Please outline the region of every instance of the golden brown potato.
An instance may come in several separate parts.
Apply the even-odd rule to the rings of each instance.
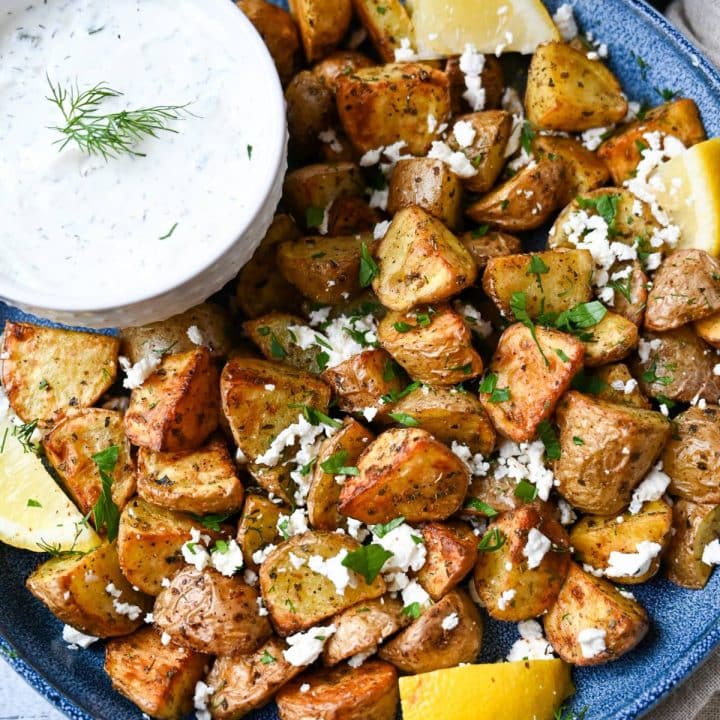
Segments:
[[[354,196],[345,196],[337,199],[333,202],[328,211],[328,235],[335,237],[351,235],[373,231],[376,224],[382,220],[380,213],[371,207],[365,198]]]
[[[564,528],[553,516],[549,506],[537,502],[520,506],[515,509],[501,514],[491,522],[488,530],[481,543],[473,579],[475,589],[488,613],[495,619],[516,622],[536,617],[544,613],[554,604],[570,565],[569,540]],[[547,542],[553,543],[544,554],[532,552],[538,541]]]
[[[642,542],[651,542],[660,545],[661,551],[651,561],[646,571],[630,576],[624,575],[608,574],[609,579],[622,584],[637,584],[645,582],[655,575],[659,569],[661,557],[660,553],[667,547],[670,540],[673,518],[672,508],[663,499],[644,503],[637,515],[626,512],[619,517],[595,516],[587,515],[583,517],[574,525],[570,534],[570,541],[577,559],[582,563],[604,572],[611,564],[611,553],[636,553],[638,544]]]
[[[554,473],[561,493],[573,506],[585,512],[603,515],[616,515],[628,506],[634,489],[642,480],[655,462],[671,432],[670,423],[658,412],[603,401],[571,390],[564,397],[558,406],[556,414],[562,456],[554,462]]]
[[[344,467],[355,467],[361,454],[375,438],[373,434],[353,419],[346,419],[343,428],[329,438],[325,439],[320,447],[313,470],[307,500],[308,523],[315,529],[333,531],[346,526],[345,519],[338,511],[338,503],[340,496],[341,486],[335,478],[343,473],[338,469]]]
[[[283,507],[272,502],[264,496],[249,493],[245,498],[245,502],[238,526],[237,537],[237,542],[243,553],[243,557],[246,565],[253,570],[257,569],[257,565],[253,560],[253,554],[265,546],[277,543],[281,538],[277,525],[281,515],[287,512]]]
[[[674,533],[664,560],[668,579],[677,585],[691,589],[700,589],[704,587],[714,568],[702,561],[703,552],[707,544],[720,537],[720,506],[712,504],[698,504],[685,499],[678,499],[673,506],[673,525]]]
[[[525,501],[515,495],[516,483],[511,477],[497,478],[492,472],[487,475],[473,477],[462,512],[463,516],[487,518],[506,511],[522,506]]]
[[[334,91],[336,87],[338,79],[344,75],[351,74],[359,69],[373,66],[375,63],[366,55],[361,52],[354,50],[339,49],[326,56],[323,60],[314,65],[312,72],[322,79],[324,83]]]
[[[601,321],[590,329],[592,339],[583,341],[585,348],[585,366],[594,367],[621,360],[631,353],[637,346],[639,338],[637,326],[632,322],[621,315],[608,311],[604,316]]]
[[[591,254],[586,250],[552,250],[538,253],[510,255],[490,259],[487,263],[483,277],[483,287],[488,296],[494,301],[504,317],[514,319],[511,303],[513,294],[521,292],[525,294],[526,309],[529,315],[534,318],[543,313],[560,313],[592,299],[591,283],[594,265]]]
[[[5,324],[2,347],[2,385],[13,411],[25,422],[58,420],[68,408],[87,407],[93,405],[114,382],[117,370],[118,340],[110,336],[43,327],[26,323],[9,322]]]
[[[295,535],[272,551],[262,563],[259,574],[262,597],[275,627],[280,634],[285,636],[309,628],[357,603],[379,597],[385,593],[386,587],[384,580],[379,575],[369,584],[358,574],[354,574],[355,585],[348,585],[342,595],[337,592],[335,583],[325,575],[310,568],[309,561],[312,556],[319,556],[324,560],[335,558],[342,553],[346,555],[359,551],[362,545],[349,536],[325,531],[312,531],[299,535]],[[304,561],[298,567],[298,559]]]
[[[471,255],[452,233],[443,224],[420,208],[412,206],[402,209],[395,216],[386,234],[379,245],[376,254],[379,266],[379,273],[373,281],[373,288],[383,305],[399,312],[406,312],[416,305],[445,301],[474,283],[477,273],[477,269]]]
[[[361,720],[395,720],[399,698],[397,673],[391,664],[371,659],[357,669],[344,665],[329,669],[316,670],[284,686],[277,695],[278,710],[281,720]],[[303,692],[302,686],[306,681],[310,689]]]
[[[455,666],[461,663],[471,663],[475,661],[482,645],[483,625],[479,611],[468,595],[462,590],[456,589],[451,591],[438,602],[423,612],[420,617],[381,648],[379,655],[382,659],[392,663],[403,672],[415,674]],[[454,615],[458,620],[451,629],[444,629],[443,622]]]
[[[228,577],[211,568],[200,570],[190,564],[179,571],[157,597],[153,610],[154,621],[158,628],[169,635],[174,643],[194,650],[218,655],[252,653],[273,632],[268,619],[258,614],[258,592],[239,577]]]
[[[450,95],[448,78],[444,73],[424,64],[403,63],[360,69],[355,73],[339,78],[336,91],[338,112],[345,132],[359,154],[403,140],[406,144],[405,150],[413,156],[426,156],[435,137],[428,127],[427,118],[432,114],[439,123],[445,122],[450,116]]]
[[[403,612],[403,605],[400,599],[389,596],[360,603],[342,612],[332,620],[337,630],[326,642],[323,651],[323,661],[326,666],[332,666],[355,655],[375,651],[381,642],[409,624],[411,620],[410,616]]]
[[[565,165],[562,161],[546,158],[522,168],[511,178],[469,206],[465,212],[474,222],[491,224],[502,231],[515,232],[531,230],[539,227],[547,221],[566,195],[566,174]]]
[[[485,54],[481,77],[481,86],[485,92],[485,102],[484,106],[486,111],[500,107],[505,88],[505,81],[502,62],[493,54]],[[445,71],[449,78],[451,95],[453,116],[455,116],[472,109],[470,105],[463,96],[467,89],[465,82],[465,75],[460,68],[460,60],[459,56],[448,58],[445,64]]]
[[[694,323],[694,329],[698,336],[707,343],[716,348],[720,348],[720,314],[715,314],[711,316],[698,321]]]
[[[619,82],[613,74],[602,62],[589,59],[584,51],[579,51],[562,42],[550,42],[538,47],[531,60],[525,98],[525,104],[528,120],[534,125],[546,129],[575,132],[614,124],[622,120],[627,112],[628,104]]]
[[[224,368],[220,381],[223,410],[236,444],[249,459],[253,460],[267,451],[276,435],[297,420],[300,411],[297,406],[307,405],[323,412],[327,411],[330,399],[330,389],[320,380],[304,372],[276,363],[248,358],[233,358]],[[272,385],[274,390],[267,389]]]
[[[426,550],[426,562],[417,574],[417,580],[434,601],[438,601],[463,580],[474,567],[478,554],[477,547],[478,541],[469,524],[456,520],[444,523],[434,522],[426,524],[421,530]]]
[[[295,75],[286,88],[285,93],[289,138],[289,148],[291,157],[298,163],[306,162],[317,157],[317,151],[321,143],[319,134],[337,125],[337,112],[333,90],[324,83],[322,79],[307,69]]]
[[[544,620],[545,635],[557,654],[568,663],[580,666],[596,665],[617,659],[634,648],[643,638],[648,631],[649,623],[646,611],[633,599],[624,597],[617,588],[606,580],[589,575],[572,562],[570,569],[557,601],[550,609]],[[604,641],[605,649],[590,658],[584,654],[578,637],[582,630],[598,629],[605,632]]]
[[[129,699],[143,712],[154,718],[173,720],[182,717],[192,709],[195,686],[204,677],[207,656],[173,644],[164,645],[158,632],[153,627],[145,627],[128,636],[111,641],[107,646],[105,661],[105,669],[111,680],[114,689]]]
[[[138,387],[132,391],[129,407],[124,417],[125,432],[129,440],[135,445],[157,451],[191,450],[201,445],[218,426],[219,414],[218,371],[207,348],[201,347],[188,352],[164,356],[159,368]]]
[[[244,489],[236,474],[235,465],[223,439],[216,438],[197,450],[172,453],[157,453],[145,448],[140,449],[138,455],[138,494],[147,501],[156,505],[180,511],[190,512],[200,515],[219,513],[233,513],[242,506]]]
[[[649,282],[647,276],[644,272],[639,261],[630,262],[631,271],[630,276],[619,284],[622,289],[615,288],[613,302],[613,307],[615,311],[638,326],[642,325],[647,304]]]
[[[401,0],[353,0],[353,5],[356,13],[370,37],[372,43],[383,61],[387,63],[393,63],[395,58],[394,51],[401,46],[401,39],[413,37],[413,30],[410,18]]]
[[[425,431],[417,428],[397,428],[386,431],[371,444],[358,461],[359,475],[347,479],[341,490],[339,510],[344,515],[369,523],[386,523],[400,515],[410,522],[446,519],[460,508],[467,491],[469,475],[465,464],[448,448]]]
[[[720,408],[716,406],[707,406],[702,409],[698,407],[691,407],[674,418],[672,435],[665,447],[662,457],[664,472],[671,477],[670,493],[700,504],[720,504]]]
[[[100,637],[113,637],[129,634],[143,623],[145,613],[151,609],[151,599],[134,589],[121,573],[116,546],[106,542],[82,556],[69,556],[53,558],[41,564],[29,577],[26,584],[31,593],[47,606],[53,614],[63,622],[89,635]],[[128,604],[128,608],[119,607],[119,603]],[[111,593],[107,588],[113,586]]]
[[[651,109],[643,119],[639,119],[626,126],[602,144],[598,150],[598,156],[610,169],[614,183],[620,185],[631,177],[641,158],[640,147],[648,145],[643,137],[644,134],[658,131],[678,138],[688,147],[703,141],[706,136],[695,102],[684,97]]]
[[[651,404],[640,390],[637,381],[633,379],[628,367],[621,363],[604,366],[598,369],[596,375],[603,384],[596,396],[599,399],[649,410],[651,409]],[[621,382],[623,387],[619,388]]]
[[[483,372],[482,357],[473,349],[471,331],[461,316],[447,305],[441,305],[406,313],[390,312],[378,325],[378,339],[383,346],[414,380],[436,385],[453,385],[478,376]]]
[[[520,253],[522,248],[521,241],[514,236],[504,233],[492,231],[487,232],[486,225],[479,228],[462,234],[459,238],[474,260],[479,270],[484,269],[490,259]]]
[[[247,463],[247,470],[259,488],[264,489],[269,496],[274,496],[281,502],[291,506],[294,504],[295,493],[297,489],[297,485],[292,477],[292,465],[288,464],[281,464],[270,467],[259,463],[251,463]]]
[[[289,0],[290,10],[297,23],[307,61],[311,63],[324,57],[340,43],[348,30],[352,16],[352,7],[351,0]]]
[[[306,320],[299,316],[287,313],[272,312],[244,323],[243,328],[252,341],[256,344],[265,358],[270,361],[277,360],[300,370],[316,374],[321,371],[318,362],[318,354],[324,350],[318,346],[311,346],[304,349],[297,341],[297,334],[293,327],[307,327]]]
[[[486,379],[492,377],[492,391],[480,393],[480,401],[498,431],[518,443],[534,439],[539,424],[550,417],[556,404],[583,363],[584,347],[578,339],[564,333],[540,327],[535,328],[536,342],[530,329],[516,322],[503,333],[490,365]]]
[[[135,469],[130,446],[123,429],[123,417],[121,412],[91,408],[80,410],[61,420],[43,440],[46,457],[61,479],[70,496],[74,499],[83,514],[87,514],[94,506],[101,494],[102,484],[97,465],[93,460],[93,456],[114,446],[118,448],[118,459],[111,476],[113,480],[111,488],[113,502],[121,510],[135,493]]]

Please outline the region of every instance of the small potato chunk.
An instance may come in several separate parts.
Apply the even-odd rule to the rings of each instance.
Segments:
[[[394,312],[388,313],[378,326],[378,339],[383,346],[414,380],[441,386],[454,385],[478,376],[483,372],[482,357],[473,349],[471,331],[460,315],[446,305],[405,314]]]
[[[720,408],[716,406],[707,406],[703,408],[691,407],[673,419],[673,432],[663,452],[663,471],[671,477],[670,494],[701,504],[720,504]]]
[[[656,331],[667,331],[714,314],[720,310],[720,263],[705,251],[694,249],[686,249],[673,252],[664,261],[654,276],[653,285],[649,294],[645,318],[645,325],[648,329]]]
[[[387,211],[390,215],[395,215],[400,209],[411,206],[417,206],[439,220],[451,230],[457,230],[462,221],[462,184],[459,177],[449,169],[448,165],[437,159],[425,158],[400,159],[390,178]]]
[[[698,336],[707,343],[716,348],[720,348],[720,313],[700,320],[694,323],[694,329]]]
[[[593,666],[617,659],[637,646],[649,629],[649,621],[645,610],[634,600],[623,596],[617,588],[606,580],[589,575],[572,562],[569,572],[556,602],[550,609],[544,620],[545,635],[557,654],[568,663],[580,666]],[[580,632],[589,629],[597,629],[605,632],[604,641],[606,649],[591,657],[584,656],[578,636]]]
[[[118,340],[110,336],[50,328],[26,323],[9,322],[5,324],[2,347],[2,385],[13,411],[25,422],[57,420],[70,408],[91,406],[108,390],[115,380],[117,370]]]
[[[348,30],[352,17],[352,7],[351,0],[289,0],[290,10],[298,25],[306,59],[311,63],[324,57],[340,43]]]
[[[670,541],[673,517],[673,510],[663,499],[645,503],[636,515],[626,512],[620,517],[595,516],[587,515],[583,517],[574,525],[570,534],[570,541],[577,559],[582,563],[603,571],[609,567],[612,552],[632,554],[637,552],[637,545],[642,542],[658,543],[664,551]],[[661,557],[659,553],[651,562],[647,570],[637,575],[627,576],[614,575],[608,578],[620,584],[637,584],[645,582],[655,575],[659,569]]]
[[[628,278],[622,282],[625,291],[614,289],[613,307],[615,311],[638,326],[642,325],[647,304],[649,281],[639,261],[630,262],[631,272]]]
[[[376,255],[379,265],[379,274],[373,281],[373,288],[383,305],[399,312],[406,312],[417,305],[444,301],[473,284],[477,274],[477,269],[471,255],[452,233],[443,224],[420,208],[415,206],[402,209],[394,217],[390,227],[377,248]]]
[[[347,419],[343,428],[329,438],[325,439],[320,447],[313,472],[307,499],[308,520],[313,529],[334,531],[345,526],[345,518],[338,512],[338,503],[340,496],[341,486],[334,477],[343,473],[324,470],[323,465],[329,463],[337,467],[355,467],[358,459],[376,437],[354,419]]]
[[[481,74],[481,86],[485,92],[485,110],[500,108],[505,89],[505,81],[502,62],[493,54],[485,54],[483,68]],[[448,57],[445,66],[445,71],[449,78],[452,103],[453,117],[472,109],[469,103],[463,96],[467,90],[465,82],[465,74],[460,68],[460,56]]]
[[[179,571],[157,597],[153,610],[154,622],[160,630],[167,633],[176,644],[196,650],[218,655],[251,653],[260,643],[271,635],[272,631],[268,618],[258,615],[258,592],[239,577],[228,577],[210,568],[200,570],[190,564]]]
[[[583,363],[584,349],[582,343],[574,337],[557,331],[539,327],[535,328],[537,345],[529,328],[517,323],[512,325],[503,333],[488,371],[497,377],[496,388],[492,393],[480,393],[480,401],[498,431],[515,442],[524,442],[534,439],[539,424],[550,417],[556,404]],[[498,397],[498,391],[508,389],[508,400]]]
[[[550,42],[538,47],[532,58],[528,76],[525,104],[528,120],[535,125],[547,129],[574,132],[610,125],[621,121],[627,113],[628,104],[618,80],[602,62],[587,58],[586,53],[577,50],[562,42]]]
[[[148,502],[174,510],[190,512],[200,515],[219,513],[233,513],[242,506],[244,489],[236,473],[235,466],[224,440],[215,438],[198,450],[172,453],[157,453],[142,447],[138,454],[138,494]]]
[[[637,326],[632,322],[619,314],[608,311],[600,322],[595,325],[588,331],[592,336],[592,340],[582,340],[585,347],[585,357],[584,362],[587,367],[595,367],[623,359],[633,351],[637,346],[639,338]]]
[[[326,560],[336,557],[342,553],[347,555],[360,549],[361,545],[351,537],[331,532],[315,531],[294,536],[271,552],[262,564],[260,570],[260,584],[263,600],[277,631],[284,636],[307,629],[357,603],[379,597],[385,593],[386,587],[384,580],[378,575],[370,585],[358,573],[353,576],[356,582],[355,586],[348,585],[343,594],[338,594],[335,584],[329,577],[310,568],[309,561],[314,555]],[[304,562],[297,568],[299,558]]]
[[[144,381],[142,385],[132,391],[129,407],[124,417],[125,432],[129,440],[135,445],[157,451],[169,451],[190,450],[201,445],[218,426],[219,414],[218,372],[208,349],[203,347],[187,352],[165,356],[158,370]]]
[[[339,510],[342,514],[367,523],[385,523],[401,515],[409,522],[446,519],[460,508],[467,491],[469,475],[465,464],[442,443],[423,430],[415,428],[395,428],[387,431],[378,437],[361,456],[358,462],[359,475],[347,479],[341,490]]]
[[[326,666],[332,666],[357,654],[375,651],[382,641],[408,625],[411,621],[410,616],[403,612],[403,604],[400,599],[386,596],[382,598],[363,602],[344,611],[332,619],[337,631],[326,641],[323,651],[323,661]]]
[[[487,518],[506,511],[522,506],[524,501],[515,495],[516,481],[509,477],[497,478],[493,472],[485,476],[473,476],[462,512],[463,516]],[[487,512],[489,507],[492,512]]]
[[[237,531],[237,542],[242,551],[245,564],[252,569],[257,569],[257,565],[253,560],[253,554],[265,546],[277,543],[281,538],[277,525],[281,515],[285,512],[284,508],[272,502],[263,496],[254,494],[247,494],[245,500]]]
[[[522,248],[521,241],[517,237],[504,233],[492,231],[487,232],[485,225],[478,229],[464,233],[459,238],[474,260],[479,270],[483,270],[491,259],[520,253]]]
[[[674,533],[664,560],[667,576],[670,581],[679,586],[691,589],[700,589],[705,586],[713,570],[713,566],[707,564],[702,561],[703,552],[707,544],[720,537],[720,506],[712,504],[700,504],[684,499],[678,499],[673,506],[673,525]]]
[[[307,69],[297,74],[286,87],[285,94],[286,99],[290,154],[293,160],[301,164],[317,157],[317,152],[321,143],[319,134],[337,125],[337,112],[333,90],[325,84],[321,78]]]
[[[362,24],[369,34],[371,42],[384,62],[389,63],[395,62],[395,49],[400,47],[402,38],[413,38],[412,24],[407,11],[400,0],[353,0],[354,9]]]
[[[258,463],[248,463],[247,470],[257,485],[271,495],[277,496],[278,499],[290,506],[294,505],[294,496],[297,489],[297,486],[291,475],[292,471],[290,465],[282,464],[271,467]]]
[[[628,506],[634,489],[642,480],[655,462],[671,432],[670,422],[657,412],[607,402],[570,390],[558,405],[556,416],[562,453],[560,458],[554,462],[554,473],[561,494],[575,507],[585,512],[603,515],[616,515]]]
[[[535,229],[544,224],[558,207],[566,194],[566,170],[563,162],[546,158],[523,168],[511,178],[468,207],[466,213],[474,222],[491,224],[500,230],[510,233]]]
[[[495,619],[516,622],[536,617],[547,611],[555,602],[570,565],[569,542],[567,534],[561,524],[553,517],[550,506],[537,502],[520,506],[513,510],[500,514],[490,525],[486,538],[490,548],[503,543],[499,549],[479,552],[473,579],[475,589],[488,613]],[[539,566],[531,567],[538,559],[532,552],[528,553],[530,543],[535,539],[536,533],[540,533],[553,544],[540,558]]]
[[[306,321],[299,316],[286,313],[278,313],[274,312],[244,323],[245,332],[258,347],[263,355],[268,360],[282,360],[283,364],[289,365],[300,370],[316,374],[321,371],[317,361],[317,355],[322,350],[314,345],[304,349],[297,341],[297,335],[292,327],[306,327]]]
[[[330,401],[330,389],[322,382],[311,375],[283,365],[262,360],[238,357],[233,359],[225,366],[220,381],[223,410],[236,444],[249,459],[253,460],[267,451],[275,437],[285,428],[297,421],[299,409],[291,406],[304,405],[326,412]],[[266,388],[270,385],[274,386],[273,391]]]
[[[426,524],[421,530],[426,550],[426,562],[417,574],[417,580],[434,601],[438,601],[463,580],[474,567],[478,553],[477,548],[478,540],[467,523],[455,520],[444,523],[434,522]]]
[[[461,663],[471,663],[475,661],[481,648],[483,633],[483,622],[477,607],[463,590],[454,589],[428,609],[408,627],[381,648],[379,655],[382,659],[390,662],[403,672],[415,674],[455,666]],[[443,624],[448,618],[454,616],[459,621],[450,629],[444,629]]]
[[[354,72],[361,68],[370,67],[376,63],[360,51],[339,49],[328,55],[321,61],[312,68],[312,72],[322,79],[324,83],[334,91],[336,87],[338,79],[343,76]]]
[[[366,661],[359,669],[344,665],[329,669],[316,670],[284,686],[277,695],[278,710],[281,720],[361,720],[392,720],[396,718],[399,696],[397,674],[392,665],[378,660]],[[306,682],[311,688],[305,692],[301,689]]]
[[[111,641],[107,646],[104,668],[111,680],[114,689],[134,703],[141,711],[154,718],[173,720],[182,717],[192,709],[195,686],[204,677],[207,656],[173,644],[164,645],[158,632],[152,627],[145,627],[128,636]]]
[[[118,459],[111,476],[113,480],[111,488],[113,502],[121,510],[135,493],[135,469],[130,446],[123,429],[123,416],[120,412],[95,408],[85,408],[62,419],[42,441],[46,457],[61,479],[65,488],[77,504],[83,514],[87,514],[94,506],[101,494],[102,484],[97,465],[92,459],[94,455],[114,446],[118,448]]]
[[[28,590],[47,606],[54,615],[63,622],[89,635],[103,638],[125,635],[132,632],[143,623],[144,614],[151,609],[151,599],[133,589],[120,570],[117,550],[114,544],[105,543],[80,557],[74,556],[53,558],[41,564],[29,577],[26,583]],[[125,603],[136,608],[136,612],[118,612],[117,603]],[[112,584],[115,594],[111,594],[106,588]]]
[[[591,254],[586,250],[552,250],[538,253],[510,255],[490,259],[487,263],[483,277],[483,287],[488,296],[494,301],[504,317],[514,318],[511,303],[513,294],[521,292],[525,294],[527,312],[533,318],[542,313],[560,313],[590,300],[593,294],[591,284],[594,265]],[[533,271],[542,270],[539,274]]]
[[[648,410],[652,409],[650,403],[639,389],[637,382],[632,376],[626,365],[619,363],[604,366],[597,371],[597,376],[604,384],[596,396],[599,399],[624,405],[628,405]],[[623,387],[618,387],[621,382]]]
[[[449,82],[446,74],[427,65],[410,63],[401,63],[361,69],[353,74],[339,78],[336,93],[338,113],[345,132],[359,154],[404,140],[408,154],[425,157],[435,136],[428,127],[427,117],[433,115],[439,124],[447,120],[450,114],[450,101]]]
[[[372,209],[364,197],[347,196],[336,199],[328,211],[328,235],[333,236],[341,236],[354,235],[372,231],[378,222],[382,219],[377,209]],[[331,147],[324,144],[325,148]]]

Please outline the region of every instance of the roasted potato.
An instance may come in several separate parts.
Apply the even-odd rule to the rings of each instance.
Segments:
[[[520,253],[522,248],[521,241],[514,236],[504,233],[493,231],[488,232],[485,225],[479,228],[462,234],[459,238],[474,260],[479,270],[483,270],[491,259]]]
[[[151,609],[151,599],[134,589],[121,573],[116,545],[106,542],[81,557],[73,555],[53,558],[43,563],[33,571],[25,583],[29,591],[49,608],[52,613],[63,622],[89,635],[100,637],[112,637],[130,634],[143,623],[145,613]]]
[[[634,489],[643,479],[658,457],[671,432],[670,423],[658,412],[608,402],[570,390],[558,405],[555,419],[558,426],[562,457],[554,461],[554,473],[560,493],[575,507],[585,512],[603,515],[616,515],[628,506]]]
[[[623,316],[613,312],[607,312],[599,323],[595,325],[588,331],[591,335],[591,339],[583,340],[585,348],[585,355],[584,362],[587,367],[594,367],[621,360],[630,354],[637,346],[639,338],[637,326],[632,322]]]
[[[308,70],[304,70],[295,75],[285,89],[285,94],[289,139],[289,150],[292,159],[299,163],[315,158],[321,142],[319,138],[320,134],[337,125],[338,119],[333,90],[324,83],[321,77]]]
[[[383,61],[387,63],[394,63],[395,56],[394,51],[401,46],[401,39],[413,37],[412,23],[405,7],[400,0],[353,0],[353,5],[356,13],[370,37],[372,43]]]
[[[246,469],[257,485],[267,493],[269,497],[275,497],[281,502],[292,506],[295,502],[295,496],[297,485],[292,476],[292,466],[284,463],[272,467],[257,463],[247,463]]]
[[[514,493],[517,486],[516,481],[507,476],[500,478],[496,477],[495,472],[490,472],[486,476],[473,476],[462,512],[464,516],[487,518],[492,517],[499,513],[505,512],[521,506],[525,502]]]
[[[642,325],[647,304],[649,281],[639,261],[630,262],[631,271],[627,279],[622,282],[622,290],[615,288],[612,306],[616,312],[631,321],[638,326]]]
[[[313,671],[284,686],[277,695],[278,710],[281,720],[361,720],[395,720],[399,698],[397,673],[391,664],[372,659],[357,669],[344,665],[333,668]],[[302,688],[305,680],[310,688],[304,692]]]
[[[189,712],[193,706],[193,696],[196,685],[204,676],[207,656],[173,644],[163,645],[160,634],[153,627],[145,627],[128,636],[108,642],[104,667],[115,689],[135,704],[143,712],[154,718],[176,720]]]
[[[415,674],[455,666],[461,663],[471,663],[475,661],[481,648],[483,635],[483,623],[479,611],[465,591],[455,588],[447,594],[438,602],[423,612],[420,617],[381,648],[379,654],[382,659],[390,662],[403,672]],[[449,630],[442,626],[450,617],[457,620]]]
[[[565,582],[556,602],[544,618],[545,635],[557,654],[568,663],[580,666],[596,665],[617,659],[631,650],[642,640],[650,627],[646,612],[635,600],[623,596],[618,589],[606,580],[592,576],[571,563]],[[591,656],[583,652],[579,637],[582,630],[595,629],[603,631],[605,649]]]
[[[486,112],[500,107],[505,89],[505,80],[502,62],[493,54],[485,54],[481,76],[481,86],[485,92],[485,100],[484,107]],[[457,115],[472,109],[469,102],[463,97],[467,90],[465,82],[465,74],[460,68],[460,59],[457,55],[448,58],[445,64],[445,71],[449,78],[453,115]]]
[[[405,312],[417,305],[445,301],[473,283],[478,272],[471,255],[452,233],[439,221],[426,213],[422,208],[412,206],[402,209],[395,215],[387,232],[377,248],[376,255],[379,266],[379,273],[373,281],[373,288],[383,305],[398,312]]]
[[[351,74],[359,69],[373,66],[375,63],[366,55],[361,52],[354,50],[348,50],[340,49],[332,53],[316,64],[312,67],[312,72],[322,79],[324,83],[334,91],[336,87],[338,79],[344,75]]]
[[[289,0],[290,10],[298,26],[306,59],[311,63],[324,57],[340,43],[349,28],[352,17],[352,7],[351,0]]]
[[[297,332],[292,328],[307,327],[305,319],[288,313],[272,312],[244,323],[243,327],[248,336],[258,347],[265,358],[270,361],[278,360],[297,369],[316,374],[320,372],[320,366],[318,362],[318,355],[323,349],[316,346],[304,348],[298,343]]]
[[[627,366],[621,363],[602,366],[598,370],[596,376],[603,384],[596,396],[599,399],[649,410],[651,409],[651,404],[640,390],[637,382],[632,376]],[[622,382],[623,388],[619,387]]]
[[[92,406],[114,382],[117,370],[118,340],[110,336],[44,327],[27,323],[9,322],[5,323],[2,346],[2,385],[13,411],[25,422],[58,420],[69,408],[82,408]]]
[[[467,492],[469,473],[464,463],[442,443],[436,440],[426,431],[416,428],[399,428],[386,431],[371,444],[358,461],[359,475],[347,479],[341,490],[339,508],[341,514],[369,523],[386,523],[400,515],[410,522],[446,519],[460,508]]]
[[[272,502],[264,496],[256,494],[248,494],[245,498],[245,502],[238,526],[237,537],[237,542],[242,551],[245,564],[252,569],[256,569],[257,565],[253,560],[254,553],[269,544],[274,544],[280,540],[281,536],[277,526],[281,516],[285,511],[283,507]]]
[[[508,328],[503,334],[490,364],[488,377],[494,377],[492,391],[480,393],[480,401],[495,427],[500,433],[517,442],[524,442],[534,439],[539,424],[550,417],[556,404],[578,370],[582,367],[584,352],[583,344],[574,337],[557,331],[539,327],[535,328],[536,341],[531,330],[522,324],[516,323]]]
[[[355,196],[345,196],[337,199],[333,202],[328,211],[328,236],[342,236],[353,235],[373,231],[378,222],[382,219],[378,211],[370,206],[366,199]]]
[[[694,329],[698,336],[707,343],[720,350],[720,314],[715,314],[694,323]]]
[[[360,575],[354,575],[355,585],[348,584],[343,594],[338,594],[335,583],[325,575],[310,568],[310,558],[317,556],[326,561],[332,559],[339,565],[341,553],[347,555],[360,549],[361,545],[351,537],[331,532],[317,531],[294,536],[273,550],[261,565],[259,576],[263,600],[275,627],[281,635],[286,636],[309,628],[357,603],[379,597],[384,594],[386,588],[384,580],[378,575],[370,584]],[[298,568],[298,558],[303,561]]]

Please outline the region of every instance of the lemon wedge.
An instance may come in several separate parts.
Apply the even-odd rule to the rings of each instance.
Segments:
[[[720,256],[720,138],[715,138],[693,146],[660,166],[654,174],[662,183],[651,183],[658,201],[681,231],[679,247],[701,249],[716,257]]]
[[[8,418],[0,422],[0,498],[0,542],[24,549],[40,552],[49,547],[59,550],[71,550],[86,551],[100,544],[100,539],[91,527],[83,522],[83,515],[65,494],[45,468],[40,458],[31,452],[26,452],[22,444],[13,434],[13,426]]]
[[[415,44],[420,55],[446,55],[461,54],[467,44],[473,44],[478,51],[484,53],[520,52],[526,54],[534,52],[538,45],[545,42],[561,39],[559,32],[547,10],[540,0],[413,0],[409,5],[411,9]]]
[[[559,659],[488,664],[468,665],[400,678],[400,695],[404,720],[427,720],[438,717],[444,720],[495,720],[502,718],[517,720],[552,720],[555,712],[574,691],[569,666]]]

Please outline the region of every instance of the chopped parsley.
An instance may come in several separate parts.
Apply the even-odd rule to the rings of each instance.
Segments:
[[[561,456],[561,448],[554,428],[548,420],[543,420],[538,427],[538,438],[542,441],[545,448],[545,454],[548,459],[555,460],[559,459]]]
[[[415,619],[419,618],[421,611],[421,607],[419,602],[415,601],[409,605],[404,607],[402,611],[402,614]]]
[[[408,414],[404,413],[389,413],[389,417],[395,421],[405,426],[410,427],[416,427],[420,425],[419,421],[412,416]]]
[[[405,522],[405,518],[402,515],[384,524],[379,524],[371,527],[372,531],[377,537],[382,538],[386,536],[387,534],[401,525]]]
[[[309,228],[318,228],[322,226],[325,214],[324,209],[313,206],[311,206],[306,209],[306,226]]]
[[[497,403],[509,401],[511,396],[509,388],[497,388],[498,377],[495,373],[489,372],[483,379],[479,387],[479,393],[491,395],[488,402]]]
[[[587,210],[590,209],[595,210],[603,219],[608,227],[608,233],[609,237],[614,237],[617,233],[617,217],[619,200],[620,196],[616,194],[608,194],[590,199],[577,196],[576,200],[581,209]]]
[[[504,546],[507,538],[502,531],[497,528],[493,528],[484,535],[477,547],[478,550],[482,552],[495,552]]]
[[[346,465],[350,453],[346,450],[342,449],[334,453],[326,460],[319,465],[324,472],[334,475],[342,475],[355,476],[359,475],[358,467]]]
[[[532,502],[538,497],[538,490],[536,486],[528,481],[524,479],[519,482],[514,491],[514,495],[526,502]]]
[[[92,459],[96,466],[100,476],[102,489],[98,499],[90,512],[93,516],[95,526],[98,531],[105,526],[108,541],[113,542],[117,537],[118,533],[120,513],[112,498],[112,485],[113,481],[112,474],[117,464],[119,457],[119,446],[113,445],[100,452],[93,455]]]
[[[472,497],[467,499],[464,505],[464,508],[474,510],[483,513],[487,518],[492,518],[500,514],[488,504],[476,498]]]
[[[349,568],[363,577],[367,584],[371,584],[376,579],[387,559],[391,558],[393,553],[388,551],[379,544],[371,544],[349,553],[342,561],[342,565]]]
[[[379,273],[379,268],[376,262],[372,256],[365,242],[361,243],[361,251],[359,275],[359,280],[361,287],[369,287],[373,280]]]

